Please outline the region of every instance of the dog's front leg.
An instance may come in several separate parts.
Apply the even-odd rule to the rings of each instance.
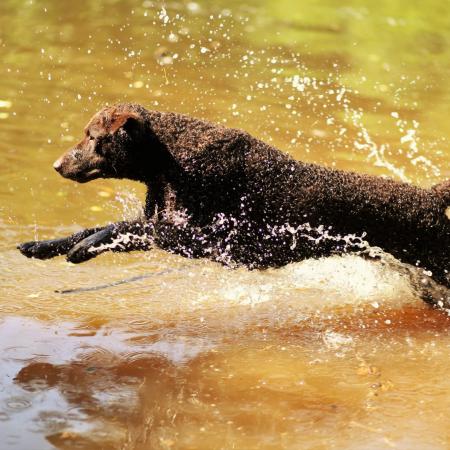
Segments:
[[[60,255],[66,254],[74,245],[91,235],[104,229],[104,227],[97,227],[83,230],[67,237],[63,238],[39,241],[31,241],[20,244],[17,247],[22,254],[30,258],[47,259]]]
[[[151,248],[153,241],[153,234],[154,230],[152,222],[133,221],[135,222],[121,222],[110,225],[78,242],[67,254],[67,261],[74,263],[80,263],[89,260],[102,253],[107,251],[120,252],[126,252],[134,250],[147,250]]]

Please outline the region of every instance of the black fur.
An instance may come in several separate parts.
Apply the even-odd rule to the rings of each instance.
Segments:
[[[18,247],[26,256],[44,258],[66,253],[68,261],[83,262],[106,250],[121,251],[150,248],[154,245],[190,257],[208,257],[223,263],[244,265],[250,268],[276,267],[306,258],[351,252],[368,253],[366,243],[379,247],[402,261],[431,271],[434,279],[450,288],[450,220],[446,213],[450,204],[450,185],[447,181],[429,190],[383,178],[335,170],[316,165],[299,162],[241,130],[227,128],[178,114],[149,111],[139,105],[121,104],[101,110],[89,121],[83,140],[55,163],[55,168],[62,176],[81,182],[101,177],[127,178],[145,183],[148,187],[144,220],[114,224],[101,229],[86,230],[64,239],[25,243]]]

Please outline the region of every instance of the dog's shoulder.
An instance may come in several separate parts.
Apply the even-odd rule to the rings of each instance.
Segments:
[[[250,149],[252,137],[246,132],[239,129],[226,127],[222,125],[180,114],[169,112],[150,112],[152,130],[178,164],[186,170],[220,171],[242,159],[245,152]]]

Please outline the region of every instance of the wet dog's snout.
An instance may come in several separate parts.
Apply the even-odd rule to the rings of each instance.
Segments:
[[[62,168],[62,158],[59,158],[54,162],[53,167],[58,173],[60,173]]]

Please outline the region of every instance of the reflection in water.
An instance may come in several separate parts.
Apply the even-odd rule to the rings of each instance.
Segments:
[[[18,241],[67,235],[81,228],[137,215],[142,188],[127,182],[104,180],[80,186],[56,176],[50,166],[63,149],[72,145],[89,116],[107,103],[134,101],[154,109],[176,111],[242,128],[305,161],[411,180],[427,187],[449,177],[449,78],[448,15],[442,0],[419,4],[374,0],[345,4],[332,0],[305,3],[301,8],[295,0],[166,2],[104,0],[93,2],[43,2],[0,1],[0,150],[2,161],[0,168],[0,432],[2,449],[192,449],[239,448],[447,449],[449,445],[449,319],[445,312],[432,309],[419,300],[404,266],[370,262],[353,257],[308,261],[265,272],[226,269],[210,262],[188,260],[156,250],[149,253],[105,255],[79,267],[67,264],[62,258],[49,261],[25,260],[13,249]],[[60,294],[54,291],[85,288],[137,277],[143,278],[98,290]]]
[[[235,445],[239,448],[256,448],[263,442],[266,448],[297,448],[315,440],[326,446],[333,442],[345,448],[356,439],[356,448],[387,446],[402,437],[397,427],[419,413],[427,424],[427,433],[410,430],[404,446],[426,444],[444,424],[445,417],[429,422],[435,409],[450,406],[443,392],[449,385],[441,369],[429,379],[430,373],[442,364],[441,357],[447,345],[435,339],[448,333],[448,320],[432,310],[416,307],[376,314],[356,313],[343,316],[341,323],[312,320],[307,323],[278,327],[250,327],[228,335],[216,324],[211,336],[191,336],[187,327],[170,332],[166,326],[146,332],[150,323],[137,325],[134,332],[105,327],[81,330],[69,323],[49,326],[29,319],[7,319],[0,327],[1,343],[13,329],[20,337],[16,346],[4,349],[2,361],[14,361],[9,369],[2,363],[2,380],[13,375],[14,385],[9,384],[0,397],[5,428],[2,433],[14,444],[9,423],[26,413],[28,427],[16,436],[17,448],[34,448],[29,444],[40,434],[58,448],[222,448]],[[416,403],[417,390],[428,391],[429,404]],[[385,423],[386,408],[393,413],[389,424]],[[397,352],[405,346],[411,350],[405,354]],[[31,334],[36,341],[24,346]],[[417,366],[427,368],[426,373],[417,372]],[[414,386],[408,381],[412,375],[415,381]]]

